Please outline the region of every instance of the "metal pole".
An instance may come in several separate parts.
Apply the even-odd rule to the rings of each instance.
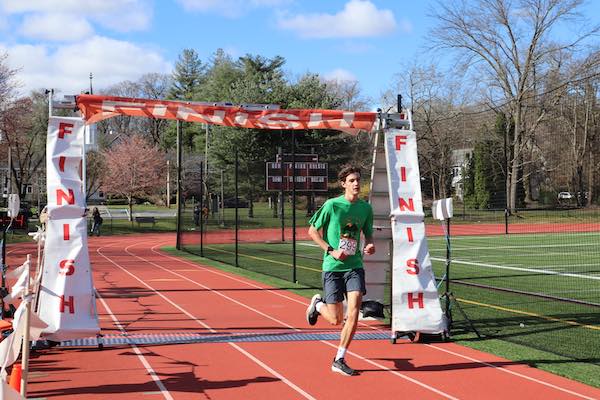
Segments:
[[[506,195],[505,203],[505,207],[510,213],[510,181],[509,177],[508,154],[508,141],[509,127],[511,126],[509,121],[506,121],[507,125],[504,130],[503,140],[504,156],[505,180],[505,197]]]
[[[285,203],[284,192],[285,188],[284,175],[285,173],[283,147],[279,147],[280,161],[280,170],[281,174],[280,193],[280,205],[279,203],[280,208],[281,228],[281,241],[285,243],[285,219],[284,221],[285,213]]]
[[[39,182],[39,178],[38,176],[37,183],[37,208],[36,206],[38,216],[41,210],[41,206],[40,191],[41,190]]]
[[[445,314],[450,324],[451,319],[450,310],[450,296],[449,298],[450,290],[450,274],[449,276],[450,269],[450,259],[451,255],[450,242],[450,217],[446,221],[446,263],[445,268],[446,266],[445,277],[445,289],[446,295]]]
[[[30,272],[29,268],[31,261],[31,257],[29,253],[27,256],[27,265],[25,291],[24,289],[23,301],[26,301],[25,308],[24,322],[25,328],[23,336],[22,349],[22,371],[20,392],[23,397],[26,397],[27,391],[28,372],[29,364],[30,337],[29,333],[30,327],[31,301],[25,300],[29,297],[30,291]]]
[[[6,272],[7,268],[6,261],[6,242],[7,238],[6,236],[8,227],[10,226],[10,220],[6,225],[2,224],[2,246],[1,250],[2,260],[0,273],[1,275],[1,288],[3,292],[1,297],[5,297],[6,285]],[[7,208],[8,206],[8,197],[12,192],[12,161],[11,146],[9,141],[8,146],[8,172],[7,193]],[[4,306],[5,306],[4,301],[0,298],[0,318],[4,319],[5,315]]]
[[[13,178],[12,169],[12,147],[9,141],[8,154],[8,189],[8,194],[14,193],[13,192],[13,181],[12,176]],[[8,207],[8,202],[7,205]]]
[[[82,186],[83,197],[85,200],[86,206],[87,208],[87,197],[86,176],[87,171],[86,164],[87,142],[87,137],[86,139],[87,134],[91,134],[91,125],[85,125],[84,128],[82,158],[81,174]]]
[[[296,254],[296,170],[295,137],[295,131],[292,130],[292,240],[293,270],[293,274],[292,281],[297,283],[297,277]]]
[[[221,184],[221,195],[220,202],[221,214],[220,212],[221,218],[221,224],[223,227],[225,223],[224,208],[224,172],[221,168],[220,174]]]
[[[166,183],[166,202],[167,208],[171,209],[169,208],[171,207],[170,200],[170,160],[167,160],[166,162],[167,166]]]
[[[238,247],[239,241],[239,232],[238,199],[239,192],[238,189],[238,167],[239,169],[238,146],[236,142],[235,147],[235,170],[234,174],[235,194],[235,266],[239,267],[238,257],[239,245]]]
[[[52,102],[54,89],[50,89],[45,92],[48,94],[48,101],[49,113],[49,117],[52,117],[53,115],[53,106]]]
[[[181,210],[182,212],[181,203],[181,175],[182,153],[182,144],[181,135],[180,122],[181,121],[177,120],[176,127],[176,136],[177,158],[177,184],[176,205],[177,211],[176,228],[177,232],[176,241],[176,248],[181,251]]]
[[[204,181],[208,180],[207,179],[208,171],[208,145],[209,141],[210,125],[206,123],[205,138],[205,149],[204,170]]]
[[[200,254],[203,258],[204,257],[203,250],[203,246],[204,214],[204,189],[203,172],[203,167],[202,165],[200,166],[201,172],[200,176],[201,174],[200,195]]]
[[[1,254],[2,258],[0,267],[2,268],[0,272],[1,276],[1,287],[3,292],[2,295],[3,296],[7,293],[6,286],[6,271],[7,267],[6,262],[6,233],[8,226],[2,225],[2,245]],[[4,320],[5,316],[5,312],[4,308],[5,304],[3,299],[0,299],[0,319]]]

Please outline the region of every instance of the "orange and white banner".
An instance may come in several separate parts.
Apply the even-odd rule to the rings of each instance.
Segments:
[[[446,321],[442,312],[425,235],[424,216],[422,202],[417,151],[417,139],[414,131],[394,129],[385,129],[385,139],[393,239],[392,308],[392,331],[397,332],[414,331],[428,333],[440,333],[446,330]]]
[[[56,341],[88,337],[99,332],[88,249],[87,235],[86,201],[81,172],[82,168],[84,145],[84,121],[80,118],[50,117],[47,140],[47,178],[48,216],[44,254],[44,267],[41,283],[38,311],[39,316],[50,326],[44,331],[44,338]]]
[[[373,127],[377,114],[373,112],[359,112],[336,110],[296,109],[258,110],[235,106],[219,105],[208,105],[204,103],[158,100],[91,95],[78,95],[76,99],[77,104],[88,124],[97,122],[118,115],[123,115],[162,119],[178,119],[184,121],[245,128],[287,130],[326,129],[338,130],[353,134],[363,131],[370,131]]]

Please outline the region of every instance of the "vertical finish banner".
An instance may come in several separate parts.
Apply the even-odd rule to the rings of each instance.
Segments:
[[[393,247],[392,300],[392,332],[414,331],[428,333],[440,333],[446,330],[446,322],[441,308],[426,239],[418,162],[416,133],[412,130],[385,129],[385,142],[392,223]]]
[[[92,336],[99,332],[88,250],[85,188],[83,187],[82,170],[84,143],[84,121],[80,118],[51,117],[49,121],[47,140],[46,170],[47,174],[48,220],[46,226],[46,238],[44,250],[44,265],[38,305],[38,313],[41,319],[49,325],[43,335],[46,339],[60,341]]]

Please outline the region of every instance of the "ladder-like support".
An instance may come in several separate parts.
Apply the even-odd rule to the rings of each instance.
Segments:
[[[374,230],[373,237],[376,250],[375,254],[364,258],[364,263],[366,278],[367,294],[363,302],[363,315],[372,306],[382,311],[377,317],[384,318],[383,311],[385,300],[385,288],[391,280],[393,253],[393,241],[390,214],[390,197],[383,129],[390,125],[404,127],[411,130],[412,122],[409,111],[400,113],[379,113],[378,128],[374,132],[369,201],[374,211]],[[388,304],[392,305],[391,292],[388,296]],[[368,302],[376,302],[376,305]]]
[[[373,233],[373,239],[376,250],[375,254],[364,258],[367,293],[363,302],[363,316],[369,316],[368,308],[374,308],[382,311],[376,317],[383,318],[383,306],[385,302],[385,287],[389,281],[392,262],[392,234],[390,222],[390,207],[388,182],[384,144],[381,131],[377,130],[374,135],[373,148],[373,162],[371,168],[371,177],[369,201],[374,210]],[[376,304],[368,302],[376,302]]]

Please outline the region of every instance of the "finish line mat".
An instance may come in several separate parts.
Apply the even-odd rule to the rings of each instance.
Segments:
[[[295,331],[293,332],[259,333],[209,334],[181,333],[157,334],[129,335],[109,335],[64,341],[60,343],[59,347],[88,347],[111,346],[134,345],[153,345],[199,343],[256,342],[310,341],[317,340],[339,340],[340,336],[340,332],[312,332],[308,333]],[[391,336],[391,332],[379,331],[373,332],[357,332],[353,340],[389,340]]]

